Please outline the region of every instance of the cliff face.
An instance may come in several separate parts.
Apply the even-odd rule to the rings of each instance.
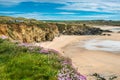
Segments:
[[[58,29],[61,34],[72,35],[98,35],[102,34],[103,31],[99,28],[89,27],[91,26],[86,26],[85,24],[81,25],[77,25],[63,24],[56,24],[58,27]]]
[[[27,25],[23,23],[18,23],[16,24],[0,24],[0,35],[2,35],[9,36],[7,37],[11,40],[17,40],[23,42],[38,42],[45,41],[49,41],[53,40],[53,38],[59,34],[59,32],[57,26],[52,24],[46,24],[45,23],[46,27],[40,27],[40,24],[39,26],[33,25]]]
[[[102,30],[98,28],[95,28],[84,25],[86,24],[82,25],[77,25],[67,24],[63,23],[65,24],[57,23],[47,23],[43,22],[33,19],[19,18],[15,18],[11,17],[1,16],[0,19],[0,36],[2,35],[6,36],[11,40],[16,40],[22,42],[36,42],[47,41],[51,41],[55,38],[53,37],[60,35],[58,34],[73,35],[98,35],[102,33]]]

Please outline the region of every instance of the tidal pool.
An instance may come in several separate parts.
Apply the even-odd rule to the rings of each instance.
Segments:
[[[95,40],[91,40],[85,41],[85,45],[84,43],[83,47],[89,50],[100,50],[104,51],[115,52],[120,53],[120,41],[106,40],[101,40],[93,39]]]

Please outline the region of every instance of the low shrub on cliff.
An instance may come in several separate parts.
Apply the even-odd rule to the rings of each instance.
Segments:
[[[65,58],[59,55],[59,52],[55,51],[57,50],[47,49],[42,48],[44,47],[39,47],[33,46],[29,44],[24,44],[12,43],[10,41],[6,40],[0,39],[0,80],[75,80],[86,80],[86,78],[80,74],[78,74],[74,68],[72,66],[70,59]]]
[[[57,80],[58,69],[59,71],[61,68],[60,60],[56,54],[47,55],[45,54],[40,54],[37,50],[33,52],[29,50],[29,49],[24,46],[20,47],[22,46],[17,46],[17,45],[10,42],[9,41],[0,39],[0,80],[29,80]]]

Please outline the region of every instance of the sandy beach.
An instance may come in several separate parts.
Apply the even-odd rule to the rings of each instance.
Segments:
[[[56,49],[56,50],[60,51],[63,55],[64,56],[68,57],[72,59],[72,62],[81,74],[86,75],[88,80],[96,80],[91,76],[90,76],[91,74],[98,73],[107,78],[108,77],[112,75],[115,75],[119,77],[114,80],[120,80],[120,53],[118,50],[117,53],[113,51],[97,50],[91,50],[84,48],[86,47],[80,47],[90,40],[94,40],[92,39],[99,40],[107,40],[120,41],[120,33],[118,33],[114,32],[116,33],[111,33],[110,32],[111,36],[103,36],[99,35],[93,36],[89,35],[85,36],[75,36],[61,35],[60,37],[56,37],[52,42],[46,42],[40,43],[40,45],[46,48]],[[119,42],[118,45],[120,45]],[[118,49],[119,51],[119,48]]]

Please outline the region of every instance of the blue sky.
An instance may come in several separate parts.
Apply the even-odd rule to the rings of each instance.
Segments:
[[[34,18],[40,20],[98,20],[96,19],[103,20],[101,19],[108,20],[120,20],[120,0],[0,0],[0,15],[19,17]]]

